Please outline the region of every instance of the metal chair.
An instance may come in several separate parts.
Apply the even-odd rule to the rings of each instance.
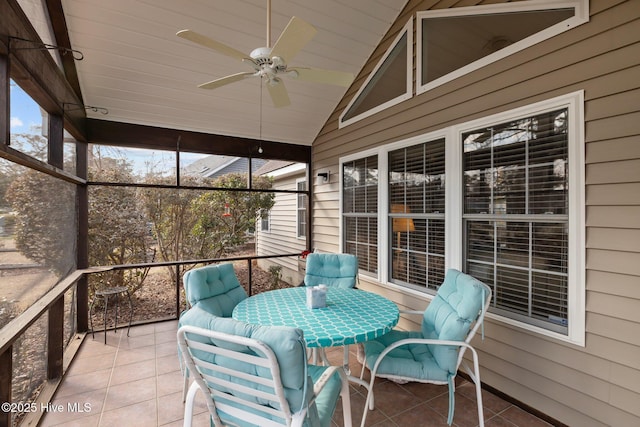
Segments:
[[[247,293],[238,281],[232,262],[214,265],[208,265],[187,271],[183,276],[183,284],[188,305],[191,309],[196,306],[213,315],[223,317],[231,317],[233,310],[238,303],[247,297]],[[189,369],[183,369],[184,382],[183,389],[183,402],[186,398],[189,380]],[[178,324],[181,325],[181,319]]]
[[[350,254],[316,253],[312,253],[307,256],[304,286],[316,286],[322,284],[329,286],[334,286],[344,288],[353,288],[357,285],[358,265],[357,256]]]
[[[373,407],[373,387],[376,376],[398,381],[449,384],[449,402],[448,425],[452,424],[455,407],[455,377],[461,365],[475,385],[478,411],[479,425],[484,426],[479,365],[477,352],[469,343],[482,324],[492,296],[492,291],[488,286],[472,277],[459,271],[451,269],[446,272],[445,278],[436,295],[424,312],[418,311],[401,311],[401,313],[423,314],[421,331],[406,331],[394,330],[381,337],[364,343],[365,362],[362,368],[361,379],[366,365],[371,371],[371,378],[361,426],[364,427],[368,409]],[[470,351],[473,363],[472,370],[463,358],[466,349]]]
[[[269,427],[278,426],[329,426],[337,404],[338,396],[342,398],[344,426],[351,427],[351,412],[348,380],[341,368],[308,365],[306,361],[306,349],[302,331],[296,328],[258,326],[210,315],[196,307],[187,314],[186,322],[206,327],[200,327],[188,324],[178,330],[178,344],[188,369],[193,372],[194,380],[187,396],[184,417],[184,426],[191,426],[195,396],[198,390],[202,391],[214,426],[219,427],[228,425]]]

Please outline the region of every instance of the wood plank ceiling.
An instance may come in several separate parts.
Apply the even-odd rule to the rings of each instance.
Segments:
[[[75,63],[84,104],[108,109],[108,115],[88,110],[88,118],[207,133],[307,145],[311,144],[347,89],[342,87],[290,80],[285,81],[292,105],[274,109],[266,90],[261,90],[259,78],[251,78],[214,90],[198,89],[198,84],[250,69],[245,64],[177,37],[175,33],[182,29],[191,29],[246,53],[266,44],[267,0],[262,0],[61,0],[72,48],[82,52],[84,59]],[[406,0],[326,0],[320,1],[272,0],[272,44],[293,15],[314,25],[319,32],[288,65],[322,68],[358,73],[406,3]]]

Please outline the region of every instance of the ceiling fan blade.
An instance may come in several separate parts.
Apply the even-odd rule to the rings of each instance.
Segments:
[[[285,86],[283,81],[279,80],[276,82],[267,82],[266,85],[267,88],[273,103],[276,108],[284,107],[290,105],[290,100]]]
[[[294,67],[286,70],[294,72],[290,74],[293,78],[305,81],[349,87],[354,79],[353,73],[313,68],[302,68]]]
[[[295,17],[292,17],[273,47],[271,52],[271,56],[277,56],[284,59],[286,62],[291,60],[315,35],[317,31],[312,25],[299,18]]]
[[[222,54],[239,60],[250,59],[250,56],[215,40],[188,29],[187,29],[176,32],[177,36],[217,51]]]
[[[197,87],[204,89],[213,89],[232,83],[242,80],[248,77],[254,76],[254,73],[250,72],[241,72],[217,79],[200,85]]]

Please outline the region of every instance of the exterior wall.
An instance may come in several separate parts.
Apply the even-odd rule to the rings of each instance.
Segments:
[[[286,253],[300,253],[306,249],[306,239],[297,237],[297,215],[296,194],[276,193],[275,202],[270,214],[270,230],[265,232],[256,229],[256,254],[260,256],[267,255],[274,255]],[[296,285],[302,282],[304,277],[303,264],[298,262],[297,257],[281,257],[283,258],[262,259],[258,261],[259,267],[267,271],[270,265],[282,265],[282,279],[291,284]],[[285,178],[277,179],[274,184],[274,189],[283,190],[296,190],[296,180],[304,177],[305,170],[301,174]]]
[[[589,22],[344,128],[338,130],[338,117],[400,30],[416,11],[483,2],[427,1],[410,0],[313,144],[314,174],[320,169],[329,169],[332,174],[331,183],[313,188],[314,245],[321,251],[336,252],[340,250],[339,183],[339,158],[346,155],[579,90],[585,91],[586,202],[586,346],[582,347],[559,341],[490,319],[486,322],[484,342],[478,336],[473,343],[480,352],[483,382],[563,423],[579,426],[640,426],[640,262],[640,84],[640,1],[591,1]],[[409,308],[424,309],[429,299],[375,281],[361,275],[359,287],[377,292]],[[399,327],[414,328],[418,326],[403,320]]]

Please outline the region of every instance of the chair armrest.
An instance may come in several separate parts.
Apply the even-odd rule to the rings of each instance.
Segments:
[[[463,341],[443,340],[434,339],[418,338],[406,338],[398,341],[390,345],[383,350],[378,357],[375,364],[375,370],[377,370],[377,366],[388,353],[397,348],[403,346],[411,344],[427,344],[436,345],[459,346],[467,348],[471,348],[474,353],[476,351],[469,344]]]
[[[340,367],[334,366],[329,366],[323,373],[314,384],[314,395],[317,396],[324,387],[335,372],[341,373],[342,371]],[[345,378],[340,378],[343,380]]]

